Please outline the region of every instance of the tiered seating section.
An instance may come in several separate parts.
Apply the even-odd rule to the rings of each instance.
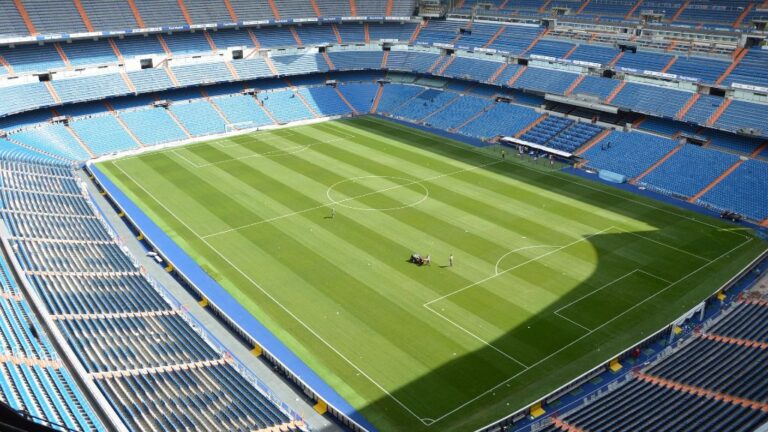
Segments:
[[[379,69],[433,75],[430,89],[405,79],[384,85],[376,112],[484,140],[509,136],[583,157],[587,167],[620,173],[640,185],[714,209],[735,211],[757,222],[768,223],[768,167],[765,140],[741,138],[729,133],[752,127],[765,137],[768,133],[764,104],[693,93],[679,88],[586,75],[533,62],[527,66],[505,63],[499,56],[395,49],[387,53],[368,47],[330,48],[324,56],[315,49],[261,54],[255,48],[276,48],[414,38],[417,46],[449,43],[462,50],[488,48],[534,60],[539,56],[585,61],[622,71],[652,71],[692,77],[706,83],[767,85],[768,50],[757,48],[702,58],[690,47],[639,42],[640,52],[622,52],[605,41],[529,26],[432,20],[415,33],[418,23],[353,23],[273,27],[125,37],[113,41],[95,40],[0,47],[0,78],[108,64],[106,72],[66,78],[54,73],[52,82],[0,86],[0,118],[0,127],[13,132],[0,143],[2,174],[2,213],[24,273],[88,374],[130,428],[143,430],[292,428],[297,425],[251,385],[235,363],[193,329],[182,311],[134,267],[81,192],[66,162],[234,130],[371,111],[377,102]],[[764,363],[764,354],[743,341],[768,342],[754,327],[765,327],[766,305],[745,303],[717,327],[580,412],[559,418],[552,430],[633,430],[654,421],[660,430],[746,430],[766,420],[765,411],[730,403],[732,397],[765,402],[766,374],[749,368],[737,376],[721,374],[718,365],[748,358],[750,364]],[[80,0],[84,14],[71,3],[55,9],[42,0],[24,0],[0,6],[0,31],[5,36],[267,19],[352,15],[349,1],[315,0],[319,12],[308,2],[274,0],[275,10],[266,2],[230,0],[231,11],[222,2],[134,0],[138,13],[124,0]],[[5,348],[0,394],[9,405],[74,429],[97,429],[101,426],[45,338],[29,338],[32,331],[42,334],[5,263],[0,262],[0,335]],[[695,0],[673,3],[627,0],[492,1],[499,15],[538,16],[554,7],[569,7],[577,17],[603,21],[638,19],[639,6],[676,11],[665,20],[685,24],[741,26],[754,13],[755,1]],[[591,123],[533,109],[542,98],[509,90],[582,97],[653,116],[639,126],[656,134],[609,130]],[[391,16],[411,16],[414,0],[355,2],[358,15],[384,16],[392,3]],[[164,57],[154,69],[115,73],[120,58]],[[708,141],[704,147],[678,142],[679,131],[703,135]],[[234,47],[244,50],[245,60],[225,60],[213,53]],[[46,123],[60,113],[73,116],[68,125]],[[33,19],[24,25],[16,3],[23,6]],[[237,93],[243,86],[261,90],[254,96]],[[150,106],[159,99],[172,100],[168,108]],[[326,77],[338,80],[338,88],[323,85]],[[513,102],[494,100],[496,94],[512,97]],[[464,12],[476,2],[458,2]],[[92,101],[136,94],[104,103]],[[446,82],[438,76],[474,82]],[[701,391],[725,397],[702,398]],[[682,124],[681,120],[721,131]],[[188,61],[203,54],[209,61]],[[661,400],[665,410],[651,409]],[[56,107],[46,114],[38,107]],[[206,84],[207,93],[193,89]]]
[[[657,363],[637,373],[624,385],[599,397],[584,407],[556,418],[553,425],[544,430],[548,432],[582,430],[624,430],[649,429],[664,431],[695,431],[706,430],[755,431],[768,420],[768,413],[763,408],[768,398],[768,379],[763,366],[768,359],[768,351],[765,347],[768,340],[765,330],[768,325],[768,302],[746,300],[735,305],[724,318]]]
[[[603,22],[639,22],[641,10],[649,10],[663,14],[663,23],[669,25],[678,25],[726,29],[748,27],[750,19],[764,15],[757,11],[763,2],[752,0],[723,0],[657,1],[647,0],[643,1],[633,0],[557,0],[553,1],[531,0],[505,1],[501,0],[468,0],[458,3],[454,13],[468,16],[477,4],[493,4],[490,9],[480,9],[485,16],[537,17],[550,16],[554,8],[568,8],[568,16],[577,18]]]
[[[255,52],[255,40],[263,47],[282,47],[296,44],[292,29],[314,44],[336,37],[330,26],[311,25],[306,27],[266,27],[257,31],[223,30],[211,33],[210,38],[219,50],[228,47],[244,48],[247,59],[225,61],[216,55],[201,63],[172,60],[155,68],[123,73],[109,73],[78,77],[55,77],[50,84],[34,83],[0,86],[0,96],[9,101],[0,107],[0,116],[26,111],[40,106],[56,106],[125,94],[153,92],[170,88],[271,77],[276,73],[286,76],[337,70],[374,70],[382,68],[423,73],[490,83],[495,85],[577,97],[586,96],[636,112],[688,121],[731,132],[751,130],[758,135],[768,136],[768,125],[760,115],[763,105],[752,101],[723,99],[719,96],[701,95],[690,108],[685,104],[694,97],[692,91],[640,82],[629,82],[549,68],[541,64],[525,67],[515,64],[504,65],[500,57],[459,55],[441,56],[435,52],[394,50],[385,57],[381,50],[332,48],[326,56],[310,48],[303,54],[272,53],[269,60]],[[729,62],[711,58],[688,57],[661,52],[620,53],[617,49],[596,45],[549,40],[541,28],[506,25],[477,24],[460,34],[462,23],[433,21],[424,27],[416,40],[417,45],[451,38],[464,48],[488,46],[524,55],[544,55],[573,59],[599,61],[604,65],[617,58],[616,68],[633,68],[691,75],[706,82],[720,80]],[[119,58],[107,40],[59,43],[63,58],[52,44],[0,48],[0,54],[9,66],[0,70],[16,74],[62,70],[80,65],[117,64]],[[115,41],[115,47],[123,58],[167,55],[163,43],[175,58],[203,54],[212,55],[212,47],[200,32],[128,37]],[[761,70],[768,68],[768,51],[754,47],[749,49],[725,80],[727,84],[744,81],[750,84],[763,84]],[[411,37],[417,24],[370,24],[365,24],[372,39],[399,37],[402,41]],[[335,25],[343,42],[364,39],[362,25],[351,23]]]
[[[166,26],[224,23],[250,21],[314,17],[318,16],[309,2],[299,2],[287,0],[274,0],[275,13],[267,1],[254,2],[245,0],[230,1],[232,8],[231,14],[224,1],[188,0],[183,1],[184,12],[176,0],[133,0],[138,13],[134,13],[128,0],[80,0],[84,14],[79,13],[73,2],[67,2],[59,7],[53,8],[44,0],[20,0],[16,2],[4,2],[2,6],[2,16],[0,36],[28,36],[32,33],[39,34],[49,34],[74,33],[90,31],[109,31]],[[388,0],[366,0],[356,7],[357,16],[393,16],[408,17],[414,14],[416,7],[415,0],[392,0],[393,7],[389,13],[387,8]],[[348,1],[332,0],[315,0],[322,17],[348,17],[353,15]],[[24,24],[20,7],[31,19],[30,26]]]
[[[0,344],[2,350],[0,357],[0,398],[4,403],[17,410],[54,424],[74,430],[97,430],[103,427],[62,362],[57,355],[51,343],[37,320],[14,278],[7,263],[3,259],[0,263]],[[27,183],[19,183],[8,173],[3,171],[3,180],[11,183],[15,187],[28,187]],[[38,184],[43,188],[47,188],[47,184]]]
[[[276,406],[271,397],[256,388],[234,359],[192,326],[185,312],[144,275],[118,244],[88,198],[84,196],[69,165],[49,159],[10,156],[0,161],[5,179],[0,190],[3,196],[2,217],[9,229],[21,267],[36,294],[42,298],[48,313],[92,380],[131,430],[265,430],[269,428],[296,429],[297,423]],[[26,406],[43,417],[60,420],[73,429],[93,429],[95,418],[79,400],[76,392],[66,390],[67,378],[47,343],[29,337],[30,315],[22,309],[20,296],[5,278],[8,295],[0,298],[4,318],[15,319],[0,321],[14,326],[16,333],[6,333],[10,355],[1,371],[17,391],[9,393],[8,400]],[[10,362],[17,356],[30,359],[15,364]],[[56,398],[47,400],[40,394],[44,392]]]

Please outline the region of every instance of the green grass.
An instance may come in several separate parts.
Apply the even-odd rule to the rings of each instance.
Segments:
[[[506,162],[451,141],[379,119],[359,118],[247,135],[135,156],[100,165],[110,177],[239,301],[379,429],[456,431],[479,427],[535,401],[675,319],[718,288],[766,247],[750,233],[706,217],[508,157]],[[433,266],[420,268],[405,261],[412,251],[432,255]],[[455,256],[455,267],[445,267],[450,253]]]

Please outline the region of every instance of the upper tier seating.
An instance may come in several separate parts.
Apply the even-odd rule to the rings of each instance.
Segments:
[[[345,0],[326,0],[324,1],[316,2],[320,10],[321,16],[331,16],[329,17],[347,16],[351,15],[350,6],[349,1]]]
[[[11,37],[28,36],[29,32],[18,10],[15,6],[14,2],[10,1],[0,2],[0,29],[2,29],[2,34]]]
[[[31,83],[8,87],[0,87],[0,99],[2,102],[0,105],[0,114],[4,115],[19,112],[26,111],[34,107],[45,106],[49,106],[55,103],[48,89],[41,83]]]
[[[235,12],[240,20],[271,19],[276,19],[273,14],[267,1],[237,0],[229,0]]]
[[[726,78],[724,82],[727,85],[733,83],[750,84],[764,87],[768,87],[768,76],[765,72],[768,68],[768,49],[757,47],[752,47],[737,66]]]
[[[456,57],[445,70],[442,74],[443,76],[476,80],[483,82],[487,82],[501,65],[501,63],[493,61],[488,61],[479,59],[460,57]]]
[[[57,80],[51,82],[62,102],[75,102],[108,98],[106,97],[128,94],[131,92],[124,81],[110,74]]]
[[[339,52],[331,51],[328,54],[336,69],[344,70],[365,69],[372,69],[376,70],[380,68],[382,62],[383,54],[381,51],[347,51]]]
[[[759,130],[763,135],[768,133],[768,116],[766,116],[766,105],[742,101],[733,100],[716,122],[716,125],[724,129],[732,131],[737,131],[742,128],[754,128]]]
[[[20,45],[14,48],[6,47],[0,47],[0,55],[12,66],[15,73],[50,71],[54,69],[61,69],[66,66],[54,45],[50,44],[44,45]]]
[[[139,27],[127,1],[119,0],[80,0],[80,1],[88,16],[95,30],[100,31],[124,29],[133,29]]]
[[[233,20],[230,16],[223,1],[221,0],[184,0],[186,9],[193,24],[212,23],[217,23],[232,22]]]
[[[330,69],[322,55],[315,53],[310,54],[275,56],[271,60],[278,70],[280,74],[287,75],[291,75],[316,72],[326,72]]]
[[[62,43],[61,46],[68,60],[73,67],[80,66],[112,63],[116,63],[118,59],[109,43],[103,40],[97,41],[79,41],[71,43]]]
[[[612,101],[612,105],[628,108],[641,113],[649,113],[659,115],[673,119],[691,97],[692,93],[667,88],[631,83],[627,83],[624,87]]]
[[[87,30],[73,2],[62,2],[51,8],[51,2],[47,0],[23,0],[23,4],[37,32],[45,34],[52,34],[62,33],[64,34],[86,32]],[[5,33],[1,29],[0,32]]]
[[[563,94],[579,75],[572,73],[532,67],[528,67],[521,77],[514,83],[514,86],[548,93]]]
[[[184,18],[177,2],[171,2],[152,0],[133,0],[137,7],[146,27],[178,26],[187,24]]]

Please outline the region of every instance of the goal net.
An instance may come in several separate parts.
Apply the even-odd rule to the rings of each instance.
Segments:
[[[245,121],[247,122],[243,122],[228,124],[226,124],[226,132],[233,132],[242,130],[253,129],[257,127],[257,126],[254,122],[250,121]]]

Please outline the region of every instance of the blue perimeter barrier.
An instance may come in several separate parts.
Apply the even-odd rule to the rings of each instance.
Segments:
[[[332,408],[352,420],[360,426],[370,431],[377,431],[365,418],[297,356],[236,300],[217,282],[212,278],[119,188],[95,165],[89,163],[89,169],[102,187],[141,231],[161,252],[188,281],[193,284],[212,303],[254,339],[264,350],[277,359],[294,375]]]

